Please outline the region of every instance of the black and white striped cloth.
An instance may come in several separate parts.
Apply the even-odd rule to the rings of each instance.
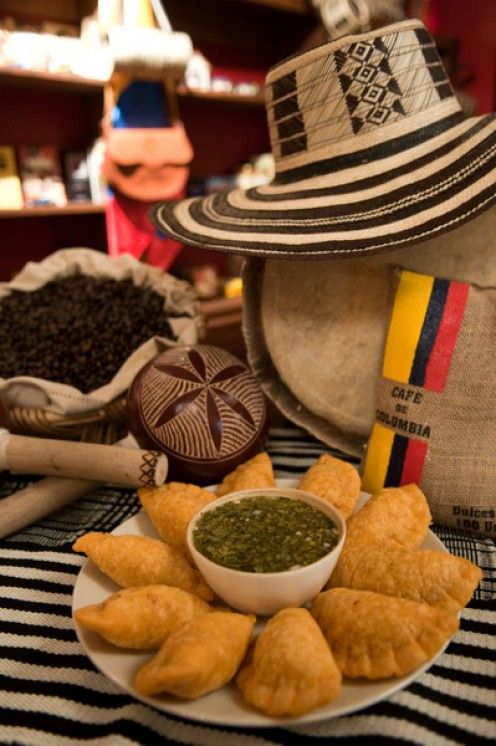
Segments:
[[[496,549],[493,541],[435,527],[434,531],[453,553],[470,558],[484,570],[484,580],[468,607],[462,611],[461,629],[435,664],[405,689],[375,705],[355,714],[299,727],[255,729],[216,727],[165,715],[123,693],[94,668],[77,639],[71,618],[71,592],[84,559],[70,550],[75,537],[89,530],[109,531],[140,510],[134,491],[104,488],[37,524],[0,542],[0,743],[15,746],[66,746],[70,745],[113,746],[184,744],[199,746],[307,746],[346,742],[354,746],[382,744],[419,744],[433,746],[494,743],[496,739],[496,634]],[[316,460],[325,447],[295,428],[271,430],[268,448],[278,478],[298,476]],[[5,497],[15,485],[5,483],[0,494]]]

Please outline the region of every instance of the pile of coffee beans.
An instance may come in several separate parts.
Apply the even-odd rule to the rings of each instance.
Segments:
[[[74,386],[85,394],[109,382],[131,353],[150,337],[159,336],[175,339],[168,320],[172,315],[164,311],[164,297],[149,288],[136,286],[131,280],[118,280],[80,275],[76,275],[49,282],[37,290],[28,292],[14,290],[0,301],[0,378],[27,375]]]

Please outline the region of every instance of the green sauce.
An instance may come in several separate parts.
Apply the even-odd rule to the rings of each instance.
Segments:
[[[321,511],[305,502],[284,497],[259,496],[246,498],[226,503],[204,513],[198,521],[193,532],[193,543],[200,553],[217,564],[242,571],[260,573],[277,572],[313,563],[325,555],[338,543],[339,535],[336,524]]]

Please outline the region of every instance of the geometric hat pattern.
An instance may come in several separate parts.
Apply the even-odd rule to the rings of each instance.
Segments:
[[[453,97],[453,91],[441,60],[429,34],[424,29],[417,29],[413,32],[419,43],[414,45],[398,45],[398,34],[354,42],[273,82],[269,89],[269,128],[271,135],[273,152],[281,157],[295,152],[346,138],[353,134],[395,121],[443,99]],[[328,82],[319,87],[319,98],[315,98],[315,80],[324,79]],[[335,84],[339,80],[340,90]],[[391,66],[394,61],[394,74]]]

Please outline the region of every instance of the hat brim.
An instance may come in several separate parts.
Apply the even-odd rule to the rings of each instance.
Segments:
[[[275,259],[248,259],[243,269],[244,301],[243,331],[250,366],[267,396],[287,418],[330,446],[354,456],[361,456],[375,417],[377,386],[389,320],[395,270],[399,268],[485,287],[496,287],[496,243],[493,239],[496,228],[496,205],[474,220],[441,237],[425,242],[420,251],[414,246],[370,257],[355,258],[338,262],[329,258],[305,262]]]
[[[340,154],[279,175],[268,185],[247,190],[236,189],[200,198],[165,202],[152,207],[151,218],[158,229],[186,244],[251,256],[303,258],[325,256],[340,258],[380,252],[419,242],[452,229],[487,209],[496,201],[496,118],[494,114],[464,119],[458,114],[451,114],[444,119],[405,134],[401,134],[362,150]]]

